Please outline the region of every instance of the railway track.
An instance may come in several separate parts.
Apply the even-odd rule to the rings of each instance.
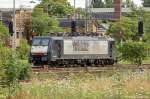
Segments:
[[[84,71],[85,72],[99,72],[110,71],[114,71],[129,70],[127,69],[132,70],[140,69],[142,70],[146,69],[150,69],[150,64],[144,64],[140,66],[128,64],[129,65],[114,64],[116,65],[111,66],[111,65],[103,67],[98,66],[96,67],[89,66],[87,67],[49,67],[49,68],[45,66],[36,66],[32,67],[33,72],[53,72],[60,73],[71,72],[69,73],[74,72],[72,73]]]

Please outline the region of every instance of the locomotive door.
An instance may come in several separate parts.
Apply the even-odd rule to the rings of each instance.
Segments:
[[[58,58],[62,57],[61,56],[62,50],[62,40],[55,40],[53,43],[53,50],[54,54],[53,52],[54,56],[56,56]]]
[[[116,42],[112,41],[110,43],[110,49],[109,47],[110,51],[109,54],[110,52],[110,57],[113,57],[115,54],[114,47],[115,49],[115,43]]]

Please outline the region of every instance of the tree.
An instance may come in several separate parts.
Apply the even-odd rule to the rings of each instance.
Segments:
[[[9,62],[9,61],[11,58],[11,49],[8,48],[4,46],[4,45],[0,40],[0,69],[1,67],[0,72],[0,81],[4,75],[4,70],[6,65],[7,66]]]
[[[43,12],[43,8],[37,8],[39,7],[35,8],[33,13],[32,16],[32,27],[34,31],[38,33],[38,35],[47,35],[48,32],[59,32],[64,30],[57,25],[59,24],[55,17],[49,17],[48,14]]]
[[[145,12],[144,16],[143,20],[144,18],[144,37],[146,41],[150,43],[150,13],[149,12]]]
[[[36,7],[34,10],[33,14],[32,15],[32,29],[40,35],[45,35],[49,32],[64,32],[64,29],[63,29],[57,25],[59,25],[59,23],[56,18],[56,17],[58,18],[66,16],[69,14],[71,14],[73,12],[73,8],[71,6],[68,2],[67,0],[42,0],[42,2],[37,6]]]
[[[150,7],[150,0],[142,0],[143,2],[143,6],[146,7]]]
[[[105,0],[104,3],[105,1],[105,6],[106,8],[110,8],[114,7],[114,0]]]
[[[110,8],[114,7],[114,0],[92,0],[92,3],[91,4],[93,8]]]
[[[121,44],[118,49],[121,54],[121,59],[124,60],[129,61],[135,64],[141,65],[142,63],[142,59],[143,61],[146,57],[145,52],[144,52],[146,48],[144,43],[142,42],[126,41],[128,42],[124,42],[122,46]]]
[[[39,5],[43,6],[44,10],[44,12],[48,13],[50,16],[54,16],[61,17],[69,15],[67,14],[72,14],[73,12],[73,7],[66,1],[68,0],[43,0],[41,4]]]
[[[23,39],[20,41],[20,45],[21,46],[17,47],[16,51],[17,49],[17,52],[19,59],[26,60],[28,59],[29,51],[30,48],[27,42],[27,40]]]
[[[104,2],[101,0],[92,0],[92,4],[91,2],[93,8],[104,8],[105,6]]]
[[[129,17],[133,18],[131,19],[136,19],[138,22],[139,18],[142,18],[144,26],[144,39],[143,40],[147,42],[150,42],[150,34],[149,36],[150,30],[150,13],[146,11],[145,11],[141,8],[136,8],[132,9],[132,11],[129,15]]]
[[[122,37],[124,40],[133,39],[134,39],[136,35],[137,31],[137,26],[138,22],[136,18],[122,17],[120,21],[115,22],[111,23],[109,30],[107,31],[108,33],[109,34],[116,38],[117,41],[120,41]]]
[[[1,42],[0,43],[0,69],[1,67],[0,72],[0,89],[1,89],[1,87],[3,92],[0,91],[1,94],[4,93],[6,95],[8,95],[6,99],[10,99],[10,98],[15,92],[18,87],[19,83],[19,80],[27,80],[31,77],[32,71],[31,73],[31,68],[30,64],[27,64],[29,63],[23,61],[19,58],[15,57],[16,58],[12,57],[12,49],[7,47]],[[6,90],[7,88],[8,92],[7,94],[6,91],[3,91],[4,90]]]
[[[129,8],[135,8],[136,6],[133,1],[134,0],[124,0],[122,4],[122,7]]]
[[[0,21],[0,42],[2,39],[2,41],[7,37],[9,36],[9,32],[7,27]]]

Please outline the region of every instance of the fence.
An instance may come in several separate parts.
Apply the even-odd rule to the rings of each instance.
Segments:
[[[145,55],[148,57],[150,57],[150,48],[147,48],[145,51]]]

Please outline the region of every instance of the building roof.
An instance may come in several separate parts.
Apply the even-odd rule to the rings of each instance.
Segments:
[[[116,20],[115,13],[115,9],[113,8],[92,8],[91,11],[92,18],[95,19],[109,20]],[[127,14],[133,11],[129,8],[122,8],[121,11],[121,15],[125,16],[129,15]]]
[[[90,10],[93,19],[108,20],[116,20],[115,13],[115,9],[113,8],[91,8],[91,12]],[[129,8],[122,8],[121,10],[121,14],[122,16],[126,16],[131,12],[133,11]],[[150,7],[145,7],[141,9],[145,10],[143,11],[150,11]]]
[[[64,27],[71,27],[71,20],[67,19],[58,19],[59,21],[59,26]],[[76,25],[80,27],[84,27],[85,25],[85,20],[83,19],[80,19],[76,20]]]
[[[100,13],[107,12],[115,12],[115,9],[113,8],[91,8],[91,12],[95,13],[99,13],[102,12]],[[125,13],[131,12],[133,11],[129,8],[123,8],[122,7],[121,12],[127,12]]]
[[[7,21],[11,19],[9,18],[13,18],[13,8],[0,8],[0,18],[1,16],[3,21]],[[27,11],[32,12],[32,9],[28,8],[16,8],[16,12],[19,11]]]
[[[94,19],[107,20],[115,20],[116,19],[115,14],[114,12],[95,12],[97,13],[92,12],[92,18]],[[123,16],[127,16],[129,14],[125,12],[122,12],[121,15]]]

